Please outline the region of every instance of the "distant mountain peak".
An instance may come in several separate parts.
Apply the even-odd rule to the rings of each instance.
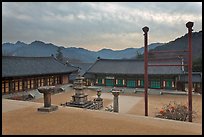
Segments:
[[[14,44],[17,45],[28,45],[26,43],[19,41],[18,41]]]
[[[11,45],[15,45],[13,43],[9,42],[4,42],[6,43],[2,43],[2,45],[6,45],[10,44]]]
[[[104,51],[102,52],[107,51],[114,51],[112,49],[104,48],[100,50],[97,52],[101,52]]]
[[[29,44],[45,44],[45,43],[41,41],[36,40],[31,43]]]

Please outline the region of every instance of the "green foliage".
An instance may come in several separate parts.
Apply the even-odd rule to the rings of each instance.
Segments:
[[[152,53],[148,53],[148,57],[149,59],[153,59],[156,58],[156,56]],[[158,58],[159,57],[157,57],[157,58]]]
[[[58,47],[56,57],[59,61],[63,61],[63,53],[61,51],[61,47]]]
[[[193,62],[192,66],[193,72],[202,72],[202,56],[200,56],[200,57],[195,59],[194,61],[193,59]]]
[[[144,57],[145,56],[137,51],[137,55],[136,58],[139,59],[143,59]]]
[[[142,54],[137,51],[136,59],[144,59],[144,54]],[[148,58],[152,58],[151,59],[155,58],[155,55],[152,53],[148,53]]]

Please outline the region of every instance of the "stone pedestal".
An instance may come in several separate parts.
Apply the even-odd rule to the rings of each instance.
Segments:
[[[50,107],[51,105],[51,93],[47,92],[49,93],[44,93],[44,107]]]
[[[114,113],[115,112],[119,112],[119,107],[118,98],[120,91],[121,90],[114,90],[116,89],[112,90],[112,94],[114,95],[113,108]]]
[[[40,87],[38,88],[39,92],[44,94],[44,107],[38,108],[38,111],[47,112],[49,112],[54,111],[58,109],[58,106],[51,105],[51,94],[54,93],[55,87],[56,86],[42,86],[44,87]]]

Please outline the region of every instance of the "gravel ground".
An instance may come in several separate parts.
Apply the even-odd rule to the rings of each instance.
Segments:
[[[97,135],[101,134],[106,135],[108,134],[113,135],[125,135],[123,134],[132,135],[186,135],[190,134],[195,135],[202,135],[202,124],[176,121],[149,117],[126,114],[110,113],[111,112],[89,110],[70,107],[61,107],[56,111],[48,113],[38,112],[37,109],[40,105],[32,105],[34,106],[25,107],[2,113],[2,134],[5,135],[54,135],[58,134],[63,135]],[[23,102],[26,103],[31,103],[29,102]]]
[[[119,113],[126,113],[135,105],[140,101],[142,101],[140,100],[144,98],[140,97],[132,96],[127,96],[119,95],[118,99],[119,103]],[[100,96],[104,99],[108,99],[113,100],[113,95],[110,93],[104,93]],[[108,105],[108,106],[112,105],[113,107],[113,101],[109,104]]]
[[[157,118],[153,118],[157,108],[161,108],[165,104],[169,103],[169,101],[175,101],[180,102],[187,103],[187,95],[148,95],[148,107],[149,116],[144,118],[144,100],[143,93],[138,93],[136,94],[119,95],[119,103],[120,107],[118,113],[109,112],[96,110],[89,110],[71,107],[63,107],[59,106],[59,108],[57,111],[49,113],[38,112],[36,109],[43,106],[43,99],[41,98],[37,99],[32,102],[24,101],[4,100],[3,98],[2,105],[3,108],[2,113],[2,134],[65,134],[69,135],[86,134],[90,135],[93,134],[110,134],[117,135],[126,134],[137,135],[142,134],[159,135],[166,134],[164,135],[186,134],[202,134],[202,96],[193,96],[193,110],[197,111],[197,116],[192,123]],[[59,104],[64,103],[70,100],[75,91],[70,88],[63,92],[58,94],[52,95],[52,104],[61,105]],[[104,107],[108,106],[112,103],[113,95],[109,93],[102,92],[101,98],[104,98]],[[85,93],[89,95],[87,99],[91,100],[96,97],[96,92],[93,90],[86,90]]]

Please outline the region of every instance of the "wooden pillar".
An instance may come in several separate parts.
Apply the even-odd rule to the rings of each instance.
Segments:
[[[186,26],[188,29],[188,48],[189,52],[188,61],[188,104],[189,118],[189,122],[192,122],[192,32],[193,22],[188,22],[187,24],[186,22]]]
[[[148,27],[145,27],[141,29],[144,31],[144,85],[145,93],[144,91],[145,105],[145,116],[148,116],[148,87],[149,83],[148,78],[148,46],[147,48],[148,42],[147,37],[148,39],[148,33],[146,33],[150,30],[149,29]]]
[[[2,84],[4,88],[3,87],[3,92],[1,92],[5,94],[5,82],[6,81],[2,80]]]
[[[44,77],[44,86],[47,86],[48,80],[48,78],[46,77]]]
[[[24,78],[22,78],[22,91],[26,90],[25,89],[24,84]]]

